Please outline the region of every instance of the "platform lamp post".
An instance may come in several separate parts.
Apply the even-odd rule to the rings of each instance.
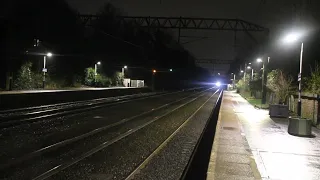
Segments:
[[[300,41],[301,44],[300,49],[300,56],[298,80],[299,84],[298,95],[298,99],[297,110],[298,118],[293,117],[289,117],[288,130],[289,135],[302,136],[312,137],[312,120],[307,118],[302,118],[302,101],[301,103],[302,83],[301,81],[302,79],[303,51],[304,47],[304,43]],[[291,33],[284,38],[285,42],[292,43],[298,41],[299,38],[300,40],[302,34],[292,33]]]
[[[97,69],[98,65],[102,65],[101,64],[100,60],[99,62],[95,63],[95,68],[94,75],[95,85],[97,81],[97,74],[98,76],[97,71]]]
[[[267,78],[266,74],[267,70],[266,72],[266,67],[270,60],[270,57],[268,57],[267,60],[267,65],[265,62],[262,58],[258,58],[257,61],[258,63],[262,63],[262,90],[261,94],[262,92],[261,104],[266,104],[266,78]]]
[[[246,91],[246,73],[247,65],[245,62],[244,71],[243,69],[244,73],[243,79],[244,81],[244,91]]]
[[[235,80],[236,76],[235,73],[231,73],[233,76],[233,89],[235,89],[235,84],[236,78]]]
[[[251,68],[251,82],[253,79],[253,68],[251,66],[247,66],[247,69],[250,70]]]
[[[152,91],[155,91],[155,75],[157,71],[154,69],[152,71]]]
[[[242,73],[245,73],[243,72],[245,71],[240,69],[239,77],[240,76],[241,77]],[[242,78],[240,78],[240,79],[241,79]]]
[[[52,53],[48,52],[48,53],[44,55],[44,59],[43,63],[44,67],[43,65],[43,71],[42,69],[43,73],[43,89],[45,89],[46,77],[47,70],[46,65],[46,58],[48,57],[52,57]]]
[[[244,72],[244,82],[246,82],[246,77],[245,79],[246,75],[246,70],[252,68],[248,65],[251,65],[251,63],[247,63],[249,64],[245,63]],[[242,71],[241,70],[241,72],[242,72]]]
[[[298,94],[298,98],[297,113],[300,118],[301,118],[301,106],[302,108],[301,98],[302,86],[301,88],[302,82],[301,83],[302,77],[302,70],[303,54],[303,50],[304,44],[305,43],[301,42],[300,53],[300,63],[298,78],[299,85]],[[292,34],[288,34],[284,39],[285,42],[288,43],[292,43],[298,41],[299,37],[299,35],[294,33],[290,33]]]
[[[122,74],[124,78],[125,76],[125,69],[127,69],[129,67],[125,65],[122,69]]]
[[[250,67],[251,63],[246,64],[245,62],[244,76],[244,82],[245,88],[244,88],[245,90],[248,83],[249,82],[246,82],[247,69],[248,70],[252,69],[251,68],[251,65]]]

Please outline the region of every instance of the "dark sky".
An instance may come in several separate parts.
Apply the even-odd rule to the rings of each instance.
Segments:
[[[308,31],[318,30],[319,26],[319,13],[316,8],[320,6],[319,0],[108,0],[68,0],[69,3],[81,13],[93,14],[98,11],[101,6],[106,2],[110,2],[122,11],[124,15],[139,16],[174,16],[197,17],[226,18],[237,18],[252,22],[271,29],[270,40],[275,43],[284,33],[290,29],[294,21],[303,19],[304,25]],[[234,35],[232,32],[210,31],[188,31],[182,31],[182,35],[206,35],[212,38],[188,44],[184,46],[193,53],[196,58],[204,58],[228,60],[233,59],[235,55],[241,51],[249,51],[246,47],[250,39],[244,34],[237,33],[239,49],[234,54],[233,43]],[[263,41],[263,35],[255,33],[252,34],[259,41]],[[276,51],[270,50],[271,56],[276,57],[281,53],[277,52],[277,47]],[[181,41],[188,41],[188,39],[184,39]],[[176,33],[174,30],[172,33]]]

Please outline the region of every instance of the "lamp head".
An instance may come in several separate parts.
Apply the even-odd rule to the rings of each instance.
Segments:
[[[49,51],[46,55],[47,57],[51,57],[52,55],[51,51],[50,53]]]
[[[299,39],[299,35],[296,33],[291,33],[287,35],[284,37],[284,42],[288,43],[292,43],[297,41]]]

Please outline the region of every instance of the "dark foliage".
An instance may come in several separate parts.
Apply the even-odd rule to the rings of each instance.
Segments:
[[[48,1],[35,0],[23,1],[17,0],[7,1],[6,6],[6,11],[1,20],[3,21],[2,29],[5,39],[4,44],[6,47],[6,55],[1,62],[2,72],[1,77],[5,76],[4,72],[17,72],[23,63],[30,60],[37,67],[37,71],[41,72],[42,64],[43,54],[49,51],[55,54],[53,57],[47,59],[48,70],[52,79],[63,79],[66,86],[72,86],[75,78],[84,79],[84,69],[88,67],[93,67],[97,61],[101,61],[101,70],[106,76],[111,77],[125,65],[129,66],[126,76],[135,79],[146,79],[146,84],[150,85],[152,68],[167,71],[170,67],[175,71],[171,73],[157,73],[157,87],[172,87],[181,86],[189,82],[203,80],[203,77],[207,77],[208,73],[202,69],[196,67],[194,63],[194,57],[180,45],[178,44],[170,33],[158,30],[154,30],[146,31],[142,29],[134,28],[130,23],[124,24],[120,24],[116,17],[122,14],[110,3],[105,4],[98,13],[101,17],[92,27],[85,27],[78,17],[78,13],[69,7],[65,0],[46,0]],[[40,39],[41,43],[36,47],[34,47],[34,39]],[[1,86],[3,88],[5,79],[1,79]]]

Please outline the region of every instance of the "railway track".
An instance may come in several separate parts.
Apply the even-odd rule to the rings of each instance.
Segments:
[[[68,161],[68,162],[59,163],[53,167],[47,169],[46,171],[35,177],[31,178],[35,180],[42,179],[46,179],[53,176],[86,158],[114,144],[144,128],[177,111],[184,108],[186,106],[191,104],[201,98],[210,90],[206,88],[206,90],[195,93],[163,105],[153,109],[131,117],[123,119],[115,123],[110,124],[106,126],[95,129],[91,131],[50,145],[26,154],[24,156],[15,158],[8,161],[4,164],[0,166],[0,174],[7,174],[7,170],[13,167],[18,166],[24,163],[40,156],[60,150],[68,146],[71,146],[76,144],[91,137],[100,137],[96,136],[107,131],[114,128],[119,128],[121,129],[124,124],[128,124],[135,125],[129,128],[119,134],[119,133],[108,140],[100,143],[93,148],[89,149]],[[180,129],[185,125],[188,121],[213,95],[217,93],[217,90],[195,111],[160,145],[154,152],[158,150]],[[136,172],[142,167],[141,165],[126,178],[129,179],[134,176],[135,172]],[[133,121],[139,121],[140,119],[144,119],[150,116],[149,120],[145,120],[139,123],[133,123]],[[146,161],[151,158],[153,153],[146,159]],[[153,116],[149,114],[154,114]]]
[[[192,113],[192,115],[187,118],[183,123],[160,144],[156,149],[152,151],[149,156],[134,169],[125,179],[126,180],[131,180],[135,178],[135,175],[139,174],[139,173],[154,157],[155,156],[163,149],[164,149],[168,142],[184,127],[185,127],[188,122],[194,117],[196,113],[198,113],[201,108],[217,93],[214,93],[202,104],[201,105],[197,110]]]
[[[119,104],[135,100],[146,98],[163,95],[164,93],[156,94],[158,93],[144,93],[137,95],[130,95],[117,97],[107,98],[103,98],[85,101],[81,101],[57,104],[40,106],[34,107],[24,108],[9,110],[0,111],[0,118],[1,116],[0,124],[0,128],[8,127],[25,123],[29,123],[42,120],[48,118],[52,118],[72,114],[87,110],[91,110]]]
[[[57,104],[34,107],[24,108],[9,110],[0,111],[0,128],[5,128],[27,123],[37,122],[42,120],[52,118],[74,114],[81,112],[102,108],[109,106],[113,106],[132,101],[145,99],[175,93],[179,93],[180,91],[175,92],[153,93],[147,93],[132,95],[121,96],[119,97],[103,98],[85,101],[81,101],[65,103],[61,103]],[[195,90],[195,88],[187,90],[188,91]]]

